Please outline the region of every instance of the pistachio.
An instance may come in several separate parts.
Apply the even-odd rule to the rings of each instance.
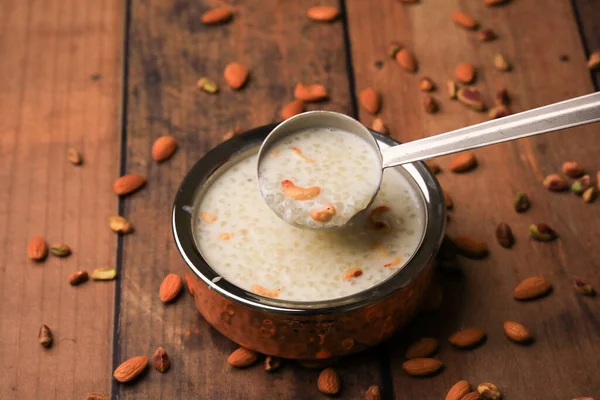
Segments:
[[[582,195],[587,189],[591,188],[591,179],[589,175],[584,175],[584,176],[580,178],[571,185],[571,191],[574,193],[578,195]]]
[[[551,191],[557,191],[555,192],[563,191],[567,189],[567,183],[560,175],[556,174],[552,174],[545,177],[543,181],[543,186],[547,189]]]
[[[197,87],[198,87],[204,91],[211,94],[214,94],[218,92],[218,87],[213,81],[206,77],[201,77],[197,82]]]
[[[507,90],[503,88],[503,89],[498,90],[496,93],[495,102],[497,106],[503,105],[507,107],[510,103],[510,99],[509,94]]]
[[[170,367],[170,362],[169,357],[166,351],[162,347],[158,347],[153,355],[153,364],[155,369],[162,373],[166,372]]]
[[[438,111],[438,105],[434,98],[430,95],[426,95],[423,100],[423,106],[424,110],[428,113],[434,113]]]
[[[131,233],[133,230],[132,226],[129,221],[125,218],[121,216],[109,216],[109,226],[114,232],[126,234]]]
[[[447,83],[447,88],[448,94],[450,99],[455,99],[457,98],[458,88],[456,82],[452,80],[448,80]]]
[[[494,65],[498,70],[503,71],[509,71],[511,68],[511,66],[502,54],[498,53],[494,56]]]
[[[582,197],[584,201],[584,202],[589,203],[593,202],[595,200],[597,193],[596,188],[594,187],[590,187],[583,192]]]
[[[112,268],[99,268],[101,269],[96,269],[92,272],[91,277],[94,280],[113,280],[116,276],[117,272],[116,269]]]
[[[50,245],[50,252],[54,255],[58,257],[66,257],[70,255],[71,254],[71,250],[69,246],[63,243],[59,243],[55,244]]]
[[[485,106],[481,94],[476,88],[469,87],[465,87],[458,90],[457,95],[458,100],[462,103],[477,111],[485,111]]]
[[[431,78],[427,77],[422,77],[420,80],[419,85],[420,89],[425,92],[429,92],[434,90],[435,89],[435,85]]]
[[[496,235],[498,242],[502,247],[507,248],[511,248],[514,244],[515,240],[511,229],[509,225],[505,223],[500,223],[496,230]]]
[[[485,400],[497,400],[501,399],[501,394],[497,386],[492,383],[486,382],[478,385],[477,390],[481,396]]]
[[[495,32],[491,29],[484,29],[477,33],[477,35],[478,39],[483,42],[493,41],[496,37],[496,36]]]
[[[488,114],[491,120],[492,119],[496,119],[505,117],[511,114],[510,110],[504,105],[500,105],[495,107],[494,107],[490,110]]]
[[[50,329],[47,325],[42,325],[39,330],[38,337],[40,343],[43,347],[47,348],[51,347],[53,341],[53,337],[52,333]]]
[[[554,240],[558,237],[557,233],[545,223],[534,224],[530,225],[529,230],[530,236],[534,239],[538,241],[547,242]]]
[[[562,171],[564,175],[570,178],[577,178],[581,177],[584,173],[584,170],[577,161],[567,161],[562,164]]]
[[[592,285],[587,282],[576,276],[574,276],[573,279],[573,283],[574,287],[577,292],[587,296],[594,296],[596,292]]]
[[[71,164],[76,165],[80,165],[84,162],[83,161],[81,154],[74,148],[69,148],[67,151],[67,159]]]
[[[271,372],[275,371],[280,368],[281,364],[281,359],[277,357],[271,356],[266,356],[264,363],[264,367],[265,371]]]
[[[514,208],[517,213],[522,213],[528,210],[531,206],[530,201],[527,195],[519,191],[516,195],[514,203]]]

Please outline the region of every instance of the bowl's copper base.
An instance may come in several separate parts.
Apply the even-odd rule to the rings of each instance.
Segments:
[[[335,314],[293,317],[254,309],[227,299],[214,290],[210,290],[198,277],[191,273],[185,273],[188,286],[193,295],[196,306],[205,319],[218,331],[236,343],[263,354],[291,359],[308,360],[320,360],[349,354],[361,351],[373,346],[388,338],[398,329],[404,326],[414,315],[432,278],[433,262],[429,262],[410,284],[400,289],[377,303],[355,310]]]

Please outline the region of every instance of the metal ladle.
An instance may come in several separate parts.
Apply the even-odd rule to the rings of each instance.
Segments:
[[[471,126],[380,150],[375,139],[361,123],[343,114],[326,111],[310,111],[295,116],[283,122],[271,131],[262,144],[258,156],[257,168],[260,183],[261,164],[270,148],[284,138],[301,130],[315,128],[335,128],[362,137],[366,145],[370,146],[380,154],[382,169],[495,144],[600,121],[600,92],[594,93]],[[381,174],[376,189],[372,194],[371,200],[365,208],[356,212],[359,214],[369,207],[379,190],[383,174]]]

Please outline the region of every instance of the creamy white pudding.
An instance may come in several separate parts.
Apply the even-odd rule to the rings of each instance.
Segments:
[[[384,171],[380,191],[369,209],[352,221],[353,225],[333,230],[314,230],[297,228],[277,217],[265,202],[258,188],[256,173],[257,154],[252,154],[224,171],[201,194],[194,207],[194,234],[197,245],[206,262],[224,279],[243,289],[268,297],[301,302],[335,299],[356,293],[377,285],[401,269],[413,255],[421,242],[425,222],[423,202],[421,196],[400,169],[388,169]],[[331,146],[321,143],[323,151],[333,151]],[[305,175],[294,175],[299,184],[308,184],[300,179]],[[356,167],[357,174],[362,169],[364,179],[369,179],[362,167]],[[306,157],[317,157],[312,151],[307,150]],[[335,197],[336,190],[325,192]],[[293,162],[305,162],[301,158]],[[350,188],[347,193],[355,193]]]
[[[338,227],[344,225],[358,213],[367,207],[378,187],[382,172],[379,154],[359,136],[334,128],[314,128],[300,131],[282,139],[269,149],[261,162],[258,173],[259,184],[264,200],[274,212],[287,222],[301,227],[318,228]]]

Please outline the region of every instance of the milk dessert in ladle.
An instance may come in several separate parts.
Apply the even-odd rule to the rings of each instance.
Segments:
[[[267,205],[283,220],[298,227],[317,229],[340,227],[346,224],[369,207],[375,198],[381,185],[382,169],[544,133],[599,121],[600,117],[600,92],[598,92],[460,129],[380,150],[372,135],[360,122],[342,114],[325,111],[312,111],[297,115],[281,123],[267,136],[259,151],[257,169],[260,191]]]

